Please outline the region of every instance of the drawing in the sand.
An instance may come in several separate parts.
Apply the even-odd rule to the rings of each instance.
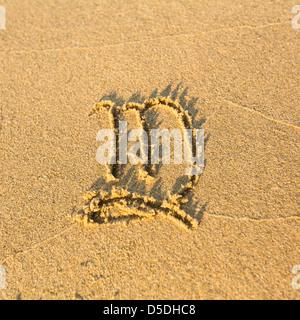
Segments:
[[[160,215],[174,221],[184,227],[192,229],[198,227],[198,220],[186,212],[183,207],[188,201],[187,196],[197,182],[204,166],[204,137],[203,130],[194,128],[192,123],[192,119],[187,111],[182,108],[179,101],[164,97],[147,99],[142,103],[126,103],[121,107],[108,100],[104,100],[94,106],[90,113],[92,115],[107,111],[111,129],[103,129],[98,132],[97,140],[102,142],[106,140],[97,150],[97,161],[107,167],[107,175],[98,188],[93,188],[84,195],[84,214],[78,215],[76,219],[90,223],[107,223],[113,220],[131,217],[149,218]],[[166,178],[172,180],[167,187],[161,185],[161,173],[166,165],[171,165],[170,158],[173,157],[174,172]],[[127,127],[127,122],[130,124],[134,118],[138,127],[130,131]],[[152,127],[155,121],[161,130]],[[180,186],[175,189],[174,185],[180,180]],[[132,145],[128,152],[128,145],[131,141]],[[161,148],[162,154],[160,158],[159,152]],[[184,157],[181,156],[184,149]]]

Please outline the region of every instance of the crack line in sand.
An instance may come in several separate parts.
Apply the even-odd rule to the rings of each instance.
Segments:
[[[67,47],[50,48],[40,49],[33,49],[25,50],[27,49],[19,50],[0,50],[0,54],[3,53],[7,54],[10,53],[14,54],[15,53],[33,53],[58,51],[73,50],[89,50],[93,49],[110,48],[130,44],[135,44],[139,43],[148,42],[173,38],[185,36],[198,36],[202,34],[216,33],[222,31],[234,31],[240,29],[249,29],[253,30],[261,28],[284,25],[292,23],[289,21],[283,21],[281,22],[277,22],[266,24],[254,26],[248,25],[244,25],[232,27],[222,28],[196,32],[194,33],[182,33],[150,38],[147,39],[131,40],[123,42],[111,44],[107,44],[96,46],[85,46],[79,47],[81,46]]]
[[[213,218],[222,218],[230,220],[241,221],[257,222],[261,223],[270,221],[271,222],[279,220],[283,221],[292,220],[300,220],[299,216],[280,217],[274,218],[258,218],[238,217],[234,217],[226,215],[208,212],[209,211],[204,211],[203,214]],[[3,259],[0,263],[1,264],[7,263],[8,260],[13,259],[19,255],[22,255],[27,253],[37,248],[42,244],[46,243],[52,239],[57,238],[62,235],[70,229],[76,225],[74,224],[73,224],[68,227],[63,229],[59,232],[37,243],[25,249],[19,251]]]
[[[224,214],[205,211],[204,210],[203,215],[207,215],[211,217],[218,218],[222,218],[234,220],[241,221],[260,222],[264,222],[282,220],[284,221],[289,220],[300,220],[300,216],[291,216],[285,217],[267,218],[259,218],[241,217],[236,217]]]
[[[73,224],[63,229],[57,233],[40,241],[25,249],[17,251],[16,253],[9,256],[5,258],[1,261],[1,265],[2,264],[6,263],[6,261],[17,256],[21,254],[24,254],[31,251],[32,250],[49,241],[62,235],[72,228],[76,224]]]
[[[264,118],[270,121],[272,121],[276,123],[278,123],[283,125],[292,127],[296,129],[300,129],[300,127],[298,126],[285,121],[276,119],[271,117],[269,117],[263,114],[263,113],[256,110],[252,109],[249,107],[242,105],[239,104],[233,101],[228,99],[222,98],[223,100],[232,104],[246,111],[248,111],[256,114],[259,115]]]

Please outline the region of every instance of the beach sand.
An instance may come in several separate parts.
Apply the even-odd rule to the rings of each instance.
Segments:
[[[82,1],[0,0],[6,11],[6,30],[0,30],[0,183],[0,264],[6,269],[6,289],[0,289],[0,299],[299,299],[300,291],[292,287],[292,268],[300,263],[299,162],[300,115],[299,108],[299,31],[291,26],[293,1],[226,1],[222,0],[204,1]],[[96,162],[96,151],[100,143],[95,139],[99,129],[110,127],[108,114],[88,116],[94,105],[102,100],[111,100],[120,106],[130,101],[141,103],[147,98],[168,97],[179,102],[192,118],[193,127],[204,129],[206,139],[204,172],[187,197],[189,201],[184,207],[185,212],[200,224],[194,229],[185,228],[161,214],[133,219],[127,218],[128,210],[138,210],[124,204],[113,203],[109,211],[123,218],[103,223],[85,224],[74,220],[85,206],[83,196],[93,187],[97,189],[108,186],[106,167]],[[161,196],[160,190],[172,189],[182,169],[165,164],[159,171],[155,181],[146,181],[143,188],[132,183],[135,167],[126,169],[128,180],[122,186],[145,196]],[[176,121],[164,110],[156,112],[158,120],[169,118],[169,124]]]

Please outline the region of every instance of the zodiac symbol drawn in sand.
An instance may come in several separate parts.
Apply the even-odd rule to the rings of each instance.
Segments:
[[[116,164],[106,164],[107,172],[106,180],[95,186],[83,196],[85,203],[81,214],[76,216],[76,220],[86,223],[109,223],[110,221],[132,217],[139,218],[150,218],[160,215],[171,220],[188,229],[195,229],[198,225],[198,220],[183,209],[184,204],[188,202],[187,196],[197,183],[200,175],[186,175],[182,173],[186,166],[177,166],[175,172],[173,166],[165,167],[163,175],[161,168],[167,165],[149,163],[136,165],[122,164],[117,155]],[[107,112],[110,120],[111,126],[116,133],[116,154],[119,155],[119,135],[117,127],[121,119],[135,122],[138,126],[150,134],[150,126],[161,125],[176,127],[182,130],[191,129],[195,143],[193,123],[189,113],[182,108],[178,99],[174,100],[169,97],[160,97],[147,99],[142,103],[126,103],[121,107],[108,100],[104,100],[96,104],[90,112],[90,116]],[[151,157],[151,147],[148,152]]]

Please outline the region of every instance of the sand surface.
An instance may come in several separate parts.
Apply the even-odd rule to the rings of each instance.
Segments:
[[[292,288],[292,267],[300,264],[299,161],[300,116],[299,107],[299,49],[300,31],[291,27],[293,1],[241,0],[162,1],[154,0],[141,1],[1,0],[0,4],[6,8],[6,30],[0,30],[0,264],[6,269],[6,290],[0,290],[1,299],[299,299],[300,291]],[[96,102],[109,99],[120,106],[129,102],[142,103],[146,98],[167,97],[179,101],[183,109],[189,111],[194,127],[205,129],[205,170],[187,197],[189,201],[184,207],[185,212],[200,224],[192,231],[161,215],[134,219],[127,217],[128,210],[137,210],[124,203],[114,204],[107,210],[121,218],[105,224],[86,225],[72,219],[84,206],[83,195],[92,188],[110,187],[105,166],[100,166],[95,159],[97,147],[96,135],[99,129],[110,127],[108,114],[88,116]],[[181,168],[163,165],[155,179],[135,185],[138,167],[126,167],[123,180],[114,184],[144,196],[164,197],[166,189],[176,190]],[[173,125],[176,121],[167,109],[156,112],[157,119]],[[126,115],[134,128],[134,113]]]

